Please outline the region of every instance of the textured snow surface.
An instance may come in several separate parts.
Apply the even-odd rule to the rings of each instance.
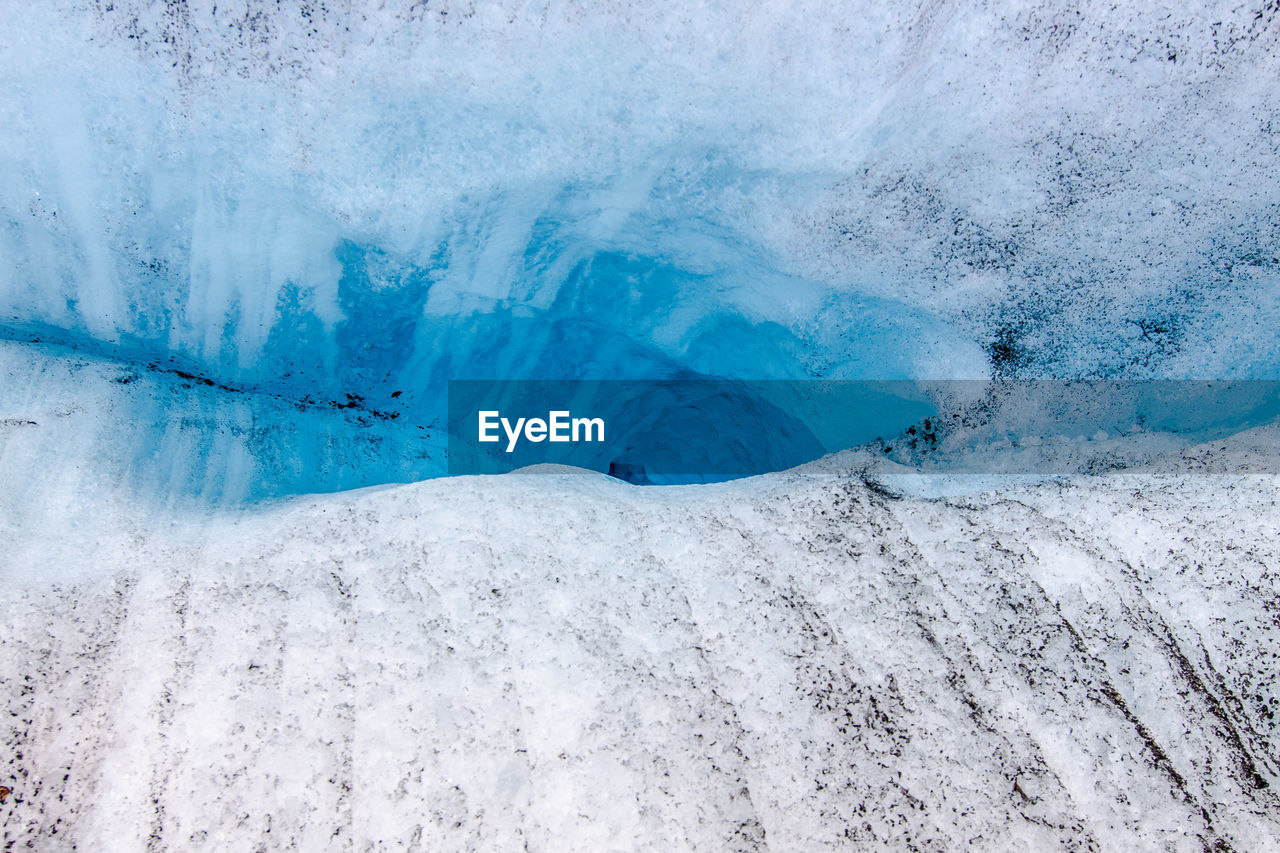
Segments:
[[[111,493],[100,494],[102,531],[85,541],[28,526],[10,532],[0,559],[3,782],[15,791],[3,808],[4,843],[16,849],[814,850],[818,849],[1151,850],[1272,850],[1280,838],[1280,509],[1277,477],[1132,472],[937,497],[902,495],[939,490],[919,477],[879,486],[836,473],[858,463],[852,454],[796,471],[717,486],[646,490],[595,475],[444,479],[317,498],[211,519],[135,520]],[[1275,452],[1274,428],[1187,453],[1183,471],[1224,452]]]

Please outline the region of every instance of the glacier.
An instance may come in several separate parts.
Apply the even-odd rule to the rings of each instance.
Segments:
[[[229,387],[301,400],[360,405],[401,418],[403,444],[439,425],[447,379],[728,377],[758,379],[1061,377],[1276,377],[1277,230],[1274,11],[1262,6],[1149,9],[1070,4],[990,5],[964,12],[932,3],[808,11],[753,6],[623,9],[591,4],[296,6],[79,2],[4,8],[5,41],[0,249],[0,338],[58,344],[127,364],[165,364]],[[294,493],[434,477],[444,468],[440,447],[409,470],[358,475],[325,468]],[[255,460],[246,498],[276,495],[281,478],[269,455]],[[368,437],[357,427],[336,440],[355,447]]]
[[[0,0],[0,695],[4,701],[0,811],[5,849],[1280,849],[1276,422],[1280,374],[1280,8],[1274,0],[1145,3],[898,0],[877,4],[392,0],[260,3],[255,0]],[[957,427],[904,430],[903,406],[882,407],[862,432],[798,424],[727,484],[636,488],[679,440],[643,440],[609,477],[539,465],[530,476],[450,477],[450,381],[729,382],[982,381],[1003,389],[1008,423],[974,400],[931,400]],[[1018,417],[1018,393],[1058,381],[1245,383],[1136,426],[1124,399],[1106,417],[1080,416],[1069,401]],[[740,415],[717,424],[725,445],[748,446],[762,424]]]

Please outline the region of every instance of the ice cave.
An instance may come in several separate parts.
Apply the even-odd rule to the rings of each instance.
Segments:
[[[0,1],[0,698],[0,816],[5,850],[1280,850],[1280,159],[1280,6],[1273,0],[1205,4],[892,0],[881,4],[170,0]],[[570,401],[608,425],[608,441],[555,457],[550,441],[484,457],[461,446],[478,410],[553,410]]]

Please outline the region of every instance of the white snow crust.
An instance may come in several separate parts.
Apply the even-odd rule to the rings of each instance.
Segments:
[[[338,850],[1271,850],[1280,836],[1280,681],[1280,483],[1274,475],[1195,473],[1208,460],[1275,452],[1277,429],[1265,428],[1135,471],[974,491],[911,477],[876,484],[858,477],[856,452],[788,472],[715,486],[645,489],[600,476],[550,473],[446,479],[292,501],[237,514],[129,514],[130,498],[102,492],[93,536],[31,522],[5,531],[0,662],[4,783],[16,792],[3,807],[3,842],[11,849]]]

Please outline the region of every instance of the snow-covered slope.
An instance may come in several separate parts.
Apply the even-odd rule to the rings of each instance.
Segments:
[[[855,475],[856,453],[801,470],[717,486],[647,490],[595,475],[447,479],[311,499],[214,519],[111,516],[109,494],[99,496],[115,535],[80,544],[11,532],[3,553],[2,681],[6,845],[44,849],[794,850],[841,849],[1271,850],[1280,842],[1280,544],[1276,476],[1190,474],[1209,457],[1274,453],[1276,429],[1261,429],[1147,471],[1005,487],[992,493],[930,498],[927,480],[870,485]]]

